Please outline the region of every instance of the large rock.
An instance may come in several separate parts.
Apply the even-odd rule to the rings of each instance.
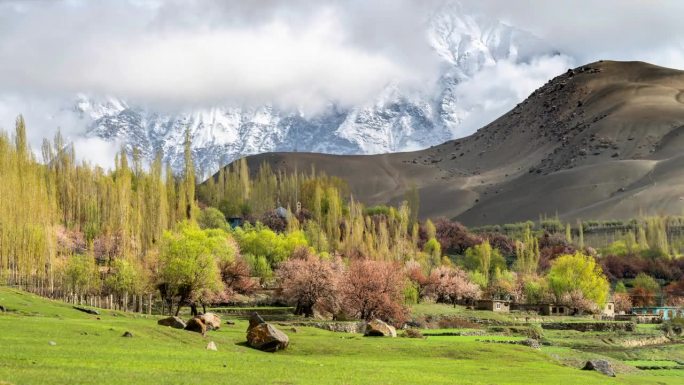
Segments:
[[[275,352],[279,350],[283,350],[287,348],[289,344],[289,337],[274,326],[265,322],[257,313],[253,313],[250,319],[250,324],[247,330],[247,342],[251,347],[268,352]]]
[[[374,336],[395,337],[397,336],[396,329],[392,326],[378,319],[374,319],[374,320],[367,322],[365,326],[364,336]]]
[[[221,320],[219,316],[214,313],[206,313],[199,316],[199,318],[203,321],[207,328],[207,330],[216,330],[220,329],[221,325]]]
[[[587,361],[585,365],[581,370],[593,370],[601,373],[608,376],[615,377],[615,373],[611,365],[607,360],[603,360],[599,359],[600,360],[593,360]]]
[[[186,325],[185,330],[200,333],[203,335],[206,333],[207,329],[206,325],[204,323],[199,317],[196,317],[189,320]]]
[[[162,326],[166,326],[178,329],[185,329],[187,325],[186,324],[181,318],[177,317],[167,317],[169,318],[160,319],[157,323]]]

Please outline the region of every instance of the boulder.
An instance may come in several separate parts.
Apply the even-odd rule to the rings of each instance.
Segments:
[[[396,329],[392,326],[378,319],[375,319],[366,323],[364,332],[364,336],[374,336],[395,337],[397,336]]]
[[[186,330],[199,333],[203,335],[205,335],[207,330],[207,328],[203,321],[198,317],[197,317],[190,319],[187,323],[185,329]]]
[[[181,329],[185,329],[187,325],[186,324],[181,318],[177,317],[169,317],[162,319],[158,320],[158,325],[172,327],[172,328]]]
[[[274,326],[265,322],[257,313],[253,313],[250,319],[250,324],[247,330],[247,343],[252,347],[267,352],[275,352],[279,350],[283,350],[287,348],[289,344],[289,337]]]
[[[615,377],[615,373],[611,365],[607,360],[603,360],[599,359],[599,360],[588,360],[582,370],[593,370],[599,372],[603,374],[611,377]]]
[[[206,313],[199,316],[199,318],[203,321],[207,328],[207,330],[216,330],[220,329],[221,325],[221,320],[219,316],[214,313]]]
[[[212,342],[209,342],[206,348],[208,350],[213,351],[217,351],[217,344],[216,346],[215,342],[211,341]]]

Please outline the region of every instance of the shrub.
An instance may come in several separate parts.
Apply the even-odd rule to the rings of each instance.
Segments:
[[[406,329],[402,335],[402,337],[413,338],[417,338],[421,339],[425,338],[419,329],[409,328],[411,329]]]
[[[219,210],[215,208],[211,207],[207,207],[201,211],[197,221],[201,229],[221,229],[227,231],[229,230],[229,226],[227,222],[224,214]]]

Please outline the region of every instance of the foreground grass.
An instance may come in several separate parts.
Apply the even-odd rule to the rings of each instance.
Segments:
[[[611,378],[563,365],[548,352],[534,350],[523,346],[480,342],[478,337],[430,337],[426,339],[386,338],[365,338],[358,335],[335,333],[309,328],[298,328],[296,333],[286,328],[282,328],[291,338],[290,350],[273,354],[259,352],[244,345],[246,322],[239,322],[234,326],[227,326],[203,338],[198,334],[156,326],[156,318],[105,311],[99,318],[76,311],[67,305],[44,300],[29,294],[0,288],[0,303],[12,311],[0,314],[0,383],[21,384],[329,384],[623,384],[681,384],[682,377],[645,375],[637,371]],[[204,348],[210,340],[218,345],[219,352],[208,351]],[[567,348],[554,348],[568,354],[582,354]],[[126,331],[131,331],[133,338],[120,337]]]

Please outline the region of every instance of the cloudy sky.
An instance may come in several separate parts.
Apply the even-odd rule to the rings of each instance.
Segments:
[[[330,99],[344,106],[369,102],[391,81],[408,88],[417,87],[434,79],[439,64],[425,38],[425,21],[445,3],[440,0],[253,0],[193,0],[67,0],[0,0],[0,128],[10,128],[17,113],[26,114],[34,140],[53,135],[55,120],[44,119],[60,110],[56,106],[80,92],[98,95],[113,95],[165,111],[229,103],[249,105],[272,103],[285,107],[314,111]],[[501,84],[526,84],[513,92],[528,92],[564,66],[577,65],[600,59],[639,60],[684,69],[684,29],[680,18],[684,13],[684,1],[676,0],[472,0],[462,0],[466,12],[479,13],[533,33],[563,53],[565,59],[518,67],[504,64],[468,85],[468,92],[490,97]],[[59,123],[67,134],[76,135],[84,129],[66,115]],[[97,148],[91,140],[86,147]]]

